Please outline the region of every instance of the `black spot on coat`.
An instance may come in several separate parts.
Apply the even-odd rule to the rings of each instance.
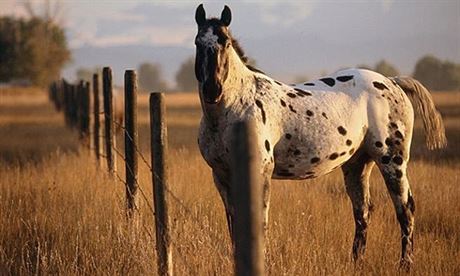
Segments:
[[[318,157],[314,157],[310,160],[312,164],[316,163],[320,161],[320,158]]]
[[[263,110],[263,105],[261,101],[257,100],[255,102],[257,106],[261,111],[263,125],[264,124],[266,123],[266,114],[264,108]]]
[[[374,87],[380,90],[389,90],[387,86],[383,83],[376,81],[374,81],[373,84]]]
[[[306,86],[315,86],[315,84],[310,82],[308,82],[303,84]]]
[[[308,110],[307,109],[306,113],[309,117],[310,115],[310,117],[314,115],[314,113],[312,111]]]
[[[389,163],[391,159],[391,157],[387,155],[385,155],[381,157],[381,160],[382,164],[389,164]]]
[[[395,136],[399,139],[403,139],[403,135],[402,134],[399,130],[395,132]]]
[[[332,153],[329,157],[330,160],[334,160],[338,158],[338,153]]]
[[[402,157],[398,156],[394,156],[396,157],[393,157],[393,162],[398,165],[402,165],[403,161]]]
[[[297,96],[293,93],[287,93],[287,97],[288,96],[292,98],[295,98]]]
[[[286,102],[284,100],[280,99],[280,102],[283,107],[286,107]]]
[[[312,96],[312,95],[311,93],[304,90],[298,88],[294,88],[294,90],[298,92],[299,95],[306,96]]]
[[[269,151],[270,153],[270,144],[268,140],[265,140],[265,147],[268,153]]]
[[[342,135],[346,135],[347,131],[346,130],[343,126],[340,126],[336,129],[338,129],[338,132]]]
[[[385,140],[385,144],[388,146],[393,146],[393,142],[390,138],[386,138]]]
[[[379,148],[383,147],[383,145],[380,141],[376,141],[378,142],[375,142],[375,146]]]
[[[266,90],[270,89],[271,85],[271,82],[267,79],[258,77],[254,77],[256,85],[256,89],[259,90]]]
[[[322,116],[326,119],[328,119],[328,118],[325,112],[322,112]]]
[[[338,81],[342,82],[346,82],[352,79],[353,79],[353,75],[346,75],[344,76],[340,76],[336,78]]]
[[[292,137],[292,135],[288,133],[286,133],[285,136],[286,139],[290,140]]]
[[[346,141],[346,145],[349,146],[351,146],[352,145],[352,141],[348,139]]]
[[[333,78],[327,77],[329,78],[322,78],[319,80],[331,87],[333,87],[335,84],[335,80]]]
[[[298,112],[291,106],[293,105],[289,105],[289,108],[291,112],[296,113]]]
[[[401,170],[397,169],[396,168],[395,173],[396,177],[398,178],[402,178],[403,174]]]

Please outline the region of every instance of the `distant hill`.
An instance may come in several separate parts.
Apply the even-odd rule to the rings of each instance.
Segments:
[[[395,37],[387,36],[381,38],[377,33],[372,37],[351,38],[346,41],[339,41],[327,40],[314,34],[301,34],[296,36],[279,34],[262,39],[253,39],[242,35],[239,40],[248,55],[256,60],[257,66],[268,74],[287,82],[300,75],[315,77],[321,72],[332,72],[343,67],[353,67],[359,64],[367,64],[372,66],[381,59],[385,59],[396,66],[404,74],[411,74],[415,63],[422,56],[429,53],[444,59],[450,59],[455,62],[460,62],[460,38],[454,35],[449,38],[433,36]],[[95,47],[84,47],[73,50],[73,63],[65,69],[64,76],[74,78],[77,67],[91,67],[109,65],[113,67],[116,83],[121,84],[123,80],[123,73],[125,69],[136,68],[141,62],[157,62],[161,64],[166,78],[174,86],[174,76],[180,65],[186,58],[194,54],[195,49],[184,47],[161,47],[141,45],[131,45],[101,48]]]

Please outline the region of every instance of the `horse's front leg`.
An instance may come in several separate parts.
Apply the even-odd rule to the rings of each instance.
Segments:
[[[230,186],[230,182],[228,178],[220,174],[213,170],[213,174],[214,182],[217,188],[222,200],[225,209],[228,229],[231,240],[234,246],[234,207],[232,202]]]

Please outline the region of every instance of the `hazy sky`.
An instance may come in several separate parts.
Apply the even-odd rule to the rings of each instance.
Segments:
[[[286,61],[296,61],[296,55],[318,55],[322,53],[308,52],[309,46],[332,45],[339,52],[344,49],[358,52],[361,46],[367,53],[376,45],[389,52],[405,46],[397,45],[393,41],[420,41],[419,47],[444,59],[460,62],[460,0],[404,1],[393,0],[369,1],[188,1],[61,1],[60,21],[67,27],[69,44],[73,50],[84,46],[103,47],[136,45],[153,46],[177,46],[193,48],[193,38],[196,32],[194,17],[195,8],[199,3],[203,2],[208,15],[219,16],[224,4],[230,5],[233,13],[232,30],[235,36],[239,38],[243,46],[247,45],[249,55],[254,55],[260,65],[274,66],[269,61],[259,60],[268,58],[258,54],[260,47],[264,47],[266,51],[286,55]],[[21,1],[13,0],[0,0],[0,14],[14,14],[19,16],[24,14]],[[404,71],[409,71],[415,60],[399,61],[396,54],[394,62]],[[385,53],[379,48],[379,55],[376,59],[391,57],[391,54]],[[301,42],[301,49],[306,49],[303,54],[298,48],[286,47]],[[43,7],[43,1],[32,1],[37,8]],[[343,64],[356,61],[344,59]],[[326,60],[325,62],[337,66],[333,61]],[[418,47],[416,43],[407,47]],[[326,64],[323,69],[329,69]]]

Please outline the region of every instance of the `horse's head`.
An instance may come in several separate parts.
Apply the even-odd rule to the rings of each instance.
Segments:
[[[228,28],[231,21],[231,10],[227,5],[223,10],[220,19],[215,18],[207,19],[202,3],[196,9],[195,19],[198,26],[198,32],[195,40],[196,50],[195,71],[196,77],[199,83],[199,89],[202,99],[208,104],[216,104],[222,99],[222,88],[224,83],[228,76],[228,70],[229,58],[228,51],[230,48],[232,41]]]

